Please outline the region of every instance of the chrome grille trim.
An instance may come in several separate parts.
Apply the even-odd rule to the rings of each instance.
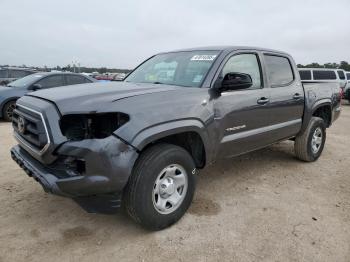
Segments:
[[[14,130],[14,136],[19,143],[27,149],[36,154],[41,155],[46,152],[46,151],[49,147],[51,145],[51,141],[49,136],[47,126],[42,113],[40,112],[27,107],[20,104],[16,104],[16,106],[32,112],[40,116],[41,120],[43,124],[47,140],[47,142],[45,146],[40,150],[38,150],[36,149],[25,140],[16,132]]]

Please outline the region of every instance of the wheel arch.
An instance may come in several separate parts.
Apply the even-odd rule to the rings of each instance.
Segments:
[[[332,121],[332,115],[331,100],[329,99],[322,99],[320,100],[315,102],[314,104],[310,104],[306,103],[305,105],[305,109],[303,119],[303,124],[300,132],[298,133],[300,134],[304,132],[307,129],[308,125],[308,124],[313,116],[321,116],[315,112],[319,112],[316,110],[320,110],[320,108],[327,108],[328,112],[330,112],[330,117],[327,121],[326,126],[328,127],[331,125]]]
[[[327,129],[331,124],[332,122],[332,114],[331,103],[327,101],[328,102],[320,103],[313,108],[311,116],[316,116],[321,118],[325,121]]]
[[[137,150],[142,151],[151,146],[157,143],[168,143],[180,146],[186,149],[191,155],[193,157],[197,167],[200,168],[204,167],[210,158],[209,149],[210,148],[208,135],[202,122],[195,119],[185,119],[187,120],[182,120],[165,123],[150,127],[139,132],[135,137],[131,143]]]
[[[20,97],[11,97],[7,98],[1,102],[0,107],[0,117],[2,118],[4,115],[4,108],[6,104],[13,101],[17,101]]]

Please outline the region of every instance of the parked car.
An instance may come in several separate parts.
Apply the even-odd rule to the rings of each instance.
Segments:
[[[38,72],[35,70],[25,68],[9,67],[5,67],[7,68],[0,68],[0,85],[6,85],[11,82],[15,80],[26,76]]]
[[[123,204],[131,217],[146,228],[153,230],[164,229],[179,220],[191,204],[195,189],[197,172],[220,158],[228,158],[259,149],[280,141],[290,139],[295,141],[294,145],[296,157],[307,162],[316,161],[322,153],[326,139],[326,130],[339,117],[341,109],[339,83],[301,83],[297,68],[291,56],[283,52],[260,48],[240,47],[209,47],[162,53],[152,57],[140,65],[121,82],[95,83],[99,88],[86,88],[85,84],[73,89],[67,87],[37,91],[19,99],[13,115],[14,134],[19,144],[11,148],[11,156],[27,174],[39,182],[46,192],[72,198],[89,212],[114,213]]]
[[[350,103],[350,72],[346,72],[347,84],[344,90],[344,98],[348,100]]]
[[[15,108],[16,100],[29,92],[35,91],[36,90],[68,85],[72,85],[86,83],[91,83],[97,81],[92,78],[78,74],[71,73],[53,72],[45,72],[39,73],[32,74],[17,80],[10,83],[6,86],[0,88],[0,118],[3,118],[7,121],[11,121],[14,108]]]
[[[110,81],[120,81],[125,80],[123,79],[127,76],[126,75],[125,73],[117,73],[112,77],[114,78]]]
[[[335,69],[315,68],[303,68],[298,70],[302,81],[305,82],[315,82],[313,81],[322,82],[333,82],[338,83],[340,88],[344,89],[347,83],[346,77],[345,75],[345,71],[341,69]]]
[[[112,81],[114,76],[114,74],[110,74],[106,73],[107,74],[100,74],[93,77],[97,80],[104,81]]]

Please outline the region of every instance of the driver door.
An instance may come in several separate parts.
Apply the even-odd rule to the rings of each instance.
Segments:
[[[262,68],[260,61],[260,57],[258,53],[235,53],[226,62],[222,68],[218,77],[223,77],[228,73],[233,73],[231,72],[250,74],[253,84],[249,89],[223,91],[219,97],[215,99],[214,105],[215,119],[217,122],[219,141],[219,146],[218,157],[229,157],[241,154],[264,146],[270,142],[268,138],[269,134],[268,129],[271,117],[269,108],[270,94],[270,88],[265,88]]]

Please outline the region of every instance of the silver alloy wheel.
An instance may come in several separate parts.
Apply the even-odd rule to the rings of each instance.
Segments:
[[[155,208],[159,213],[164,214],[169,214],[173,212],[180,206],[184,199],[186,195],[188,186],[188,177],[186,172],[184,168],[177,164],[171,164],[162,170],[158,176],[154,184],[152,195],[153,204]]]
[[[15,108],[16,104],[15,106],[15,103],[11,103],[9,107],[6,109],[6,113],[9,119],[12,119],[13,112]]]
[[[323,137],[323,134],[321,128],[319,127],[317,127],[314,132],[311,142],[312,150],[315,155],[320,149],[322,144]]]

